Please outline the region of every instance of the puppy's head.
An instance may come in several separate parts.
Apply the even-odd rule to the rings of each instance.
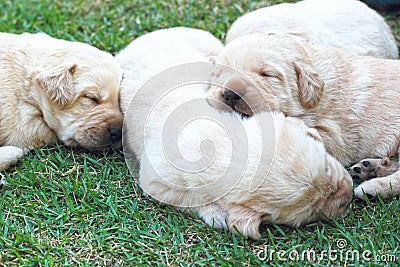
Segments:
[[[231,229],[236,229],[243,234],[255,238],[260,238],[259,227],[260,223],[264,221],[275,224],[282,224],[294,226],[299,226],[317,220],[346,215],[353,197],[352,179],[343,166],[335,159],[327,153],[316,130],[307,127],[300,119],[278,116],[274,119],[277,132],[276,148],[270,171],[268,175],[256,190],[247,194],[241,193],[233,199],[230,206],[228,223]]]
[[[65,47],[61,46],[56,53],[44,58],[43,64],[35,70],[34,80],[40,89],[40,106],[46,123],[55,131],[59,139],[67,145],[82,147],[91,150],[96,150],[113,147],[119,147],[121,142],[122,116],[119,105],[119,88],[122,77],[122,71],[116,60],[110,55],[86,44],[66,42]]]
[[[260,111],[277,110],[287,113],[291,113],[316,106],[321,99],[324,87],[324,82],[314,69],[306,48],[307,44],[293,38],[271,34],[272,35],[252,34],[236,39],[228,44],[217,59],[212,81],[214,85],[209,87],[208,95],[211,100],[210,104],[218,108],[226,110],[231,109],[249,115]]]

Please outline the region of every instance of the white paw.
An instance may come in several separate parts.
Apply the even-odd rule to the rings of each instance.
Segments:
[[[363,192],[365,191],[361,185],[357,186],[354,190],[354,192],[355,198],[363,200],[365,200]],[[366,194],[368,193],[366,192],[365,192]]]
[[[383,198],[387,198],[389,194],[389,191],[384,189],[386,188],[379,183],[378,179],[373,179],[362,183],[354,189],[355,198],[362,199],[360,200],[365,200],[365,196],[366,197],[371,200],[372,199],[374,199],[377,195],[378,194]]]
[[[1,172],[0,175],[0,191],[6,183],[5,177]]]
[[[28,150],[23,150],[23,149],[12,146],[3,146],[5,147],[0,147],[0,171],[4,170],[15,164],[18,160],[18,158],[22,157],[23,155],[27,153]]]
[[[228,216],[227,212],[218,206],[216,205],[212,205],[202,208],[199,212],[199,217],[209,226],[215,229],[227,229],[228,227],[226,222],[228,217]]]

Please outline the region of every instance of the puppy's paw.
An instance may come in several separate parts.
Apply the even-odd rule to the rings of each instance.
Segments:
[[[228,217],[228,216],[227,212],[218,205],[214,204],[212,204],[201,207],[198,212],[199,217],[209,226],[215,229],[227,229],[228,227],[226,222]]]
[[[399,169],[398,160],[392,160],[386,157],[382,159],[365,159],[350,167],[349,172],[353,179],[357,181],[365,181],[373,178],[386,176],[394,173]]]
[[[234,205],[229,208],[229,220],[228,222],[230,230],[241,233],[244,236],[249,237],[253,239],[258,239],[261,237],[259,229],[262,220],[260,213],[254,210],[241,205]]]
[[[355,198],[363,200],[367,200],[364,198],[368,198],[370,200],[374,200],[379,193],[379,196],[383,198],[387,198],[392,194],[396,194],[395,189],[394,191],[390,180],[386,178],[388,177],[382,177],[384,178],[371,179],[373,180],[366,181],[362,183],[358,186],[355,188],[354,193]]]
[[[23,155],[27,153],[28,150],[25,150],[17,147],[11,146],[3,146],[5,147],[0,147],[0,171],[4,170],[15,164],[18,160],[18,158],[22,157]]]
[[[363,183],[355,188],[354,193],[354,197],[357,199],[363,200],[365,201],[367,197],[369,200],[373,200],[374,199],[376,195],[376,191],[372,190],[367,185],[366,187],[366,182]],[[365,192],[365,197],[364,195]]]
[[[0,191],[6,183],[5,177],[1,172],[0,175]]]

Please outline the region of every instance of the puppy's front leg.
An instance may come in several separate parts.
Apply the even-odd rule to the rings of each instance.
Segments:
[[[6,170],[17,162],[18,158],[22,157],[27,151],[23,149],[17,147],[11,146],[2,146],[4,147],[0,147],[0,171]]]
[[[355,197],[364,200],[363,191],[368,198],[372,198],[379,194],[383,198],[387,198],[392,195],[392,196],[400,194],[400,171],[398,171],[393,174],[388,176],[373,179],[364,182],[358,186],[355,190]]]

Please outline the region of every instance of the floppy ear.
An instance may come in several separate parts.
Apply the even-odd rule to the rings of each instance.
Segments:
[[[316,106],[319,102],[322,97],[323,92],[324,88],[324,82],[315,70],[309,65],[294,62],[294,65],[297,77],[297,83],[299,91],[299,98],[302,105],[306,108],[312,108]]]
[[[64,107],[71,103],[73,99],[74,92],[73,81],[73,75],[76,69],[77,65],[74,63],[69,63],[65,64],[61,63],[62,64],[52,64],[41,71],[36,75],[37,80],[52,101],[60,106]]]
[[[236,206],[229,210],[228,223],[229,227],[232,231],[236,231],[247,237],[254,239],[258,239],[261,237],[259,229],[261,222],[261,217],[259,213],[253,210],[243,206]]]

